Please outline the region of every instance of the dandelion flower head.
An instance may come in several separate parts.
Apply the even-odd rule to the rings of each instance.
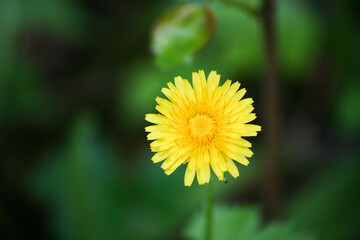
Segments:
[[[219,87],[220,77],[215,70],[211,72],[206,80],[205,72],[201,70],[192,74],[192,86],[189,81],[180,77],[175,77],[175,85],[169,81],[168,88],[161,89],[167,99],[156,97],[158,114],[146,114],[145,120],[154,124],[145,128],[148,140],[154,140],[150,145],[152,151],[157,153],[151,158],[154,163],[163,162],[161,166],[167,175],[171,174],[182,164],[187,164],[184,178],[185,186],[191,186],[196,174],[199,185],[210,182],[210,167],[214,172],[220,181],[224,180],[224,172],[228,171],[234,178],[238,177],[239,173],[234,161],[244,165],[249,165],[248,157],[252,157],[253,153],[250,149],[251,144],[242,137],[256,136],[261,127],[253,124],[248,124],[257,117],[253,112],[253,100],[249,98],[242,99],[246,91],[244,88],[239,90],[240,83],[227,80],[223,85]]]

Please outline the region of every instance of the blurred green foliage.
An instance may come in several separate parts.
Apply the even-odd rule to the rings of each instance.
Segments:
[[[30,191],[48,202],[52,212],[52,227],[60,239],[113,239],[121,237],[121,229],[117,227],[120,223],[121,215],[121,210],[113,207],[119,206],[115,204],[119,199],[117,188],[114,184],[118,182],[118,178],[113,169],[114,160],[115,154],[98,134],[94,122],[89,114],[85,114],[78,117],[73,124],[64,145],[45,154],[42,164],[34,174],[34,182]]]
[[[294,198],[289,203],[287,214],[289,221],[304,229],[314,232],[321,239],[356,239],[359,228],[360,207],[357,203],[360,198],[358,187],[360,183],[360,165],[357,157],[347,156],[351,160],[345,162],[343,158],[340,162],[336,159],[333,164],[329,166],[318,176],[313,177],[313,179],[309,179],[308,183],[299,190]]]
[[[157,58],[157,62],[163,66],[167,66],[178,65],[184,63],[190,63],[192,55],[193,55],[208,42],[214,32],[215,24],[212,10],[202,5],[192,4],[182,4],[167,12],[156,22],[152,32],[152,36],[151,49]]]
[[[356,136],[360,131],[360,108],[353,105],[360,102],[360,85],[359,81],[354,79],[357,76],[349,76],[350,79],[345,82],[339,91],[339,101],[335,103],[333,117],[332,121],[335,129],[340,133],[344,132],[351,136]]]
[[[285,224],[276,223],[269,226],[263,227],[261,225],[261,213],[256,207],[222,206],[216,206],[214,209],[214,213],[212,227],[213,239],[232,240],[242,239],[255,240],[286,240],[290,239],[299,240],[311,240],[315,238],[308,234],[305,234],[296,230],[293,226]],[[204,227],[205,223],[204,218],[204,212],[195,216],[189,223],[185,233],[186,237],[190,239],[196,239],[200,240],[203,239],[204,233]]]
[[[245,75],[262,75],[263,63],[262,31],[259,19],[255,18],[250,14],[237,8],[232,5],[223,4],[219,1],[210,4],[211,9],[214,11],[216,22],[216,29],[211,23],[205,24],[205,14],[202,14],[202,24],[199,24],[199,19],[193,18],[187,18],[185,23],[181,22],[177,24],[186,24],[192,28],[186,28],[186,33],[183,32],[185,27],[177,27],[171,26],[175,20],[179,21],[184,19],[176,16],[181,14],[181,9],[201,8],[197,5],[185,5],[169,11],[156,24],[155,29],[159,28],[159,31],[154,31],[152,35],[152,46],[164,47],[154,52],[157,59],[167,64],[167,67],[171,66],[176,67],[175,63],[183,63],[178,58],[184,59],[194,57],[193,61],[187,63],[189,64],[203,66],[216,66],[219,72],[225,72],[230,75],[235,72]],[[280,62],[285,74],[292,76],[304,74],[309,67],[313,64],[318,54],[321,37],[321,26],[319,21],[311,10],[302,4],[296,2],[282,1],[279,5],[278,15],[279,28],[278,30]],[[215,31],[214,37],[206,48],[200,52],[198,57],[193,56],[198,51],[191,51],[186,49],[197,49],[210,39],[205,33]],[[256,1],[250,1],[248,5],[255,9],[258,8],[259,3]],[[202,43],[191,42],[191,39],[195,39]],[[186,43],[186,47],[178,45]],[[209,32],[208,25],[212,26]],[[175,31],[170,33],[169,28]],[[203,34],[204,36],[197,36],[197,34]],[[184,37],[187,41],[182,41]]]
[[[45,125],[50,121],[54,119],[50,115],[57,116],[57,113],[53,107],[55,105],[60,104],[58,99],[45,90],[40,81],[41,79],[40,74],[30,67],[27,62],[18,60],[16,64],[13,65],[10,73],[5,74],[1,82],[2,87],[0,97],[1,104],[0,105],[0,120],[8,122],[16,123],[20,121],[26,121],[32,124]]]
[[[89,16],[76,1],[62,0],[39,0],[27,1],[15,0],[21,2],[21,11],[23,11],[23,18],[22,20],[27,22],[28,27],[37,29],[43,32],[51,32],[60,36],[70,38],[74,40],[79,40],[84,38],[85,30],[87,29],[86,24],[92,23]]]
[[[56,96],[45,89],[41,83],[44,79],[43,74],[37,65],[30,59],[20,52],[17,45],[19,44],[19,35],[24,32],[30,30],[56,35],[76,41],[81,39],[85,29],[85,23],[89,18],[84,11],[71,1],[51,0],[52,1],[42,0],[27,1],[19,0],[12,0],[10,1],[0,1],[0,109],[0,121],[12,122],[23,121],[27,121],[38,124],[45,124],[58,116],[53,106],[60,106],[60,103]],[[57,107],[57,112],[61,109]]]
[[[289,1],[284,0],[279,1],[278,18],[278,40],[279,51],[280,69],[289,77],[284,79],[292,79],[291,76],[301,76],[299,84],[303,83],[302,78],[306,77],[306,74],[308,70],[314,63],[319,56],[321,48],[320,44],[323,34],[323,27],[319,19],[316,15],[304,2],[296,1]]]

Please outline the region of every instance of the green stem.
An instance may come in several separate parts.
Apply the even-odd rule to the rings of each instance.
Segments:
[[[206,206],[206,213],[205,232],[205,240],[211,240],[212,238],[212,231],[213,213],[213,205],[212,186],[212,181],[210,180],[207,187]]]
[[[277,40],[276,38],[277,34],[276,17],[276,6],[277,0],[263,0],[262,13],[262,19],[263,33],[266,57],[266,80],[265,84],[266,98],[266,120],[264,128],[267,139],[267,153],[265,183],[265,201],[269,216],[274,219],[279,218],[281,214],[280,191],[280,141],[281,132],[280,132],[279,91],[278,62]]]

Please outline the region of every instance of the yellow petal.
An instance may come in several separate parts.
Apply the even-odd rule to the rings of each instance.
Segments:
[[[145,120],[152,123],[157,124],[162,124],[166,122],[169,122],[170,120],[165,118],[165,117],[158,114],[146,114],[145,116]]]
[[[220,75],[217,75],[216,71],[211,71],[211,72],[208,77],[207,83],[208,93],[209,97],[211,97],[219,85],[220,77]]]
[[[196,97],[198,101],[202,101],[202,90],[201,81],[199,76],[198,73],[194,72],[193,71],[192,78],[193,84],[195,96]]]
[[[236,178],[240,175],[239,174],[238,170],[235,164],[230,158],[226,157],[225,158],[226,163],[229,173],[235,178]]]
[[[189,168],[189,165],[186,169],[185,176],[184,180],[185,186],[191,186],[195,176],[195,173],[196,169],[194,168]]]
[[[220,181],[223,181],[224,172],[222,170],[219,164],[213,162],[212,161],[211,166],[214,172]]]
[[[159,152],[154,155],[151,160],[155,163],[160,162],[164,160],[169,156],[169,152],[167,151],[162,151],[164,152]]]

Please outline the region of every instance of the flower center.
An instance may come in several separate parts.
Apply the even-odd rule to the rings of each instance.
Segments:
[[[214,136],[215,138],[215,133],[216,121],[212,118],[205,114],[198,114],[189,120],[189,131],[190,135],[194,141],[195,141],[202,144],[208,143],[213,140]]]

